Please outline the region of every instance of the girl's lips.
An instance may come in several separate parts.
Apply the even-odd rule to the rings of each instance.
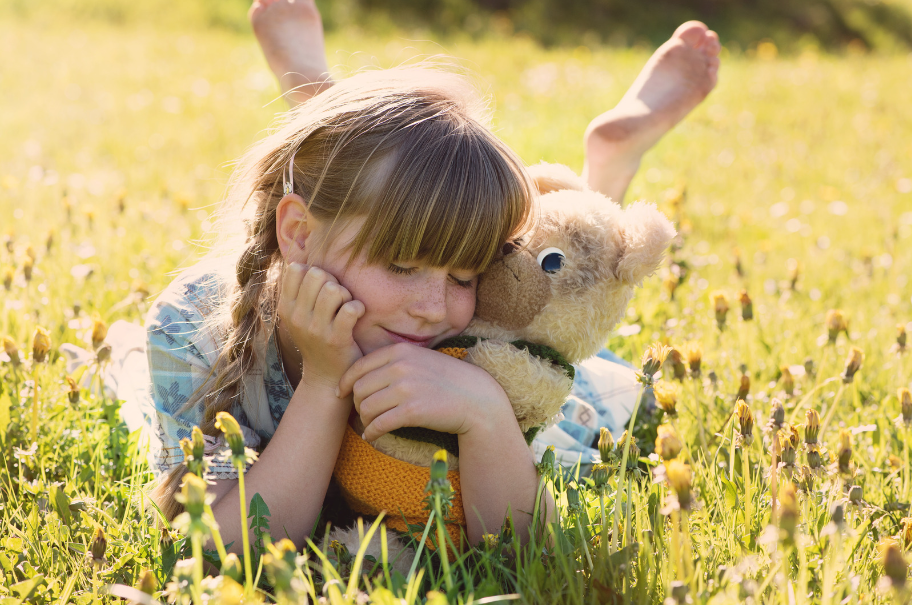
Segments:
[[[435,337],[421,337],[414,335],[409,335],[393,332],[384,328],[385,331],[389,334],[391,338],[397,342],[401,342],[423,347],[428,347],[433,339]]]

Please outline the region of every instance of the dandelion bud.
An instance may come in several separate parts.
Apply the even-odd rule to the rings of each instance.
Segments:
[[[884,569],[884,574],[892,587],[896,589],[900,589],[905,585],[908,574],[908,565],[897,542],[893,539],[885,538],[878,544],[881,555],[881,563]]]
[[[852,444],[852,436],[850,431],[846,429],[841,429],[839,436],[839,446],[837,456],[839,472],[845,475],[851,474],[851,459],[853,451]]]
[[[228,553],[225,559],[222,563],[221,571],[221,575],[228,577],[237,582],[241,582],[244,574],[243,567],[239,558],[235,553]]]
[[[864,359],[864,354],[862,350],[853,346],[846,360],[844,370],[841,376],[845,384],[853,383],[854,375],[859,371]]]
[[[654,375],[660,370],[672,348],[657,342],[649,346],[645,351],[642,358],[642,374],[646,376],[651,380]]]
[[[107,541],[101,527],[97,527],[94,534],[90,547],[90,554],[92,559],[95,564],[100,565],[104,562],[104,558],[107,546]]]
[[[754,420],[750,408],[743,400],[739,400],[737,404],[736,412],[739,425],[739,441],[743,447],[750,447],[753,440],[753,432]]]
[[[787,466],[790,467],[794,466],[796,459],[796,451],[791,438],[791,432],[783,429],[778,432],[778,437],[780,448],[780,461]]]
[[[849,489],[848,498],[852,504],[857,505],[862,501],[863,493],[861,485],[854,485]]]
[[[666,478],[669,484],[677,496],[678,502],[681,508],[685,510],[689,510],[692,503],[692,493],[691,495],[692,481],[691,470],[688,465],[676,459],[672,459],[665,463],[666,474]]]
[[[216,418],[215,427],[222,431],[234,457],[243,457],[245,454],[245,447],[243,435],[240,426],[234,417],[227,412],[222,411],[217,413]]]
[[[689,599],[689,586],[685,583],[681,581],[674,581],[670,583],[670,592],[672,601],[677,605],[684,605],[692,600]]]
[[[141,573],[136,584],[136,588],[140,591],[150,596],[154,594],[158,587],[156,579],[153,573],[149,569],[144,569]]]
[[[493,551],[498,547],[500,540],[500,534],[486,533],[482,535],[484,547],[488,551]]]
[[[51,343],[50,336],[47,330],[42,327],[38,326],[35,330],[32,341],[32,357],[35,362],[40,363],[44,363],[51,348]]]
[[[794,395],[795,380],[788,366],[785,365],[780,368],[782,385],[785,392],[789,397]]]
[[[268,552],[264,557],[263,563],[269,580],[277,594],[287,597],[294,597],[292,586],[295,570],[296,548],[290,539],[284,538],[274,545],[270,543],[267,547]]]
[[[799,512],[797,490],[796,486],[790,481],[786,481],[779,491],[779,517],[780,539],[787,544],[793,544],[799,520]]]
[[[192,518],[198,518],[202,517],[205,507],[207,498],[207,485],[205,481],[192,473],[188,473],[183,476],[181,488],[181,493],[175,496],[176,500],[181,503]]]
[[[446,450],[439,449],[434,454],[430,470],[430,478],[432,482],[437,482],[447,480],[448,464]]]
[[[97,350],[103,343],[106,337],[108,329],[104,321],[96,314],[92,321],[92,329],[91,336],[93,348]]]
[[[734,259],[734,266],[736,273],[738,277],[743,278],[745,274],[743,266],[740,248],[734,247],[732,251]]]
[[[78,404],[80,397],[80,390],[75,380],[72,376],[67,375],[65,378],[68,387],[67,394],[69,402],[73,405]]]
[[[676,348],[672,348],[669,357],[672,365],[674,378],[681,381],[686,377],[687,369],[685,363],[683,354]]]
[[[816,469],[821,467],[823,463],[818,444],[806,445],[807,451],[807,462],[810,469]]]
[[[806,374],[809,378],[814,378],[816,374],[816,370],[814,362],[811,357],[807,357],[804,362],[804,366]]]
[[[900,536],[905,547],[907,548],[912,547],[912,517],[906,517],[901,520],[901,527]]]
[[[601,463],[593,465],[591,473],[591,477],[595,485],[595,487],[600,489],[606,485],[610,477],[610,467],[606,464]]]
[[[837,338],[840,332],[847,332],[847,323],[842,310],[832,309],[827,312],[825,320],[826,328],[828,332],[828,343],[832,345],[836,343]]]
[[[694,341],[690,341],[683,346],[683,353],[687,361],[692,377],[696,378],[701,375],[702,352],[702,348],[698,342]]]
[[[636,443],[636,437],[630,436],[629,431],[625,430],[621,437],[617,442],[616,446],[617,456],[621,459],[629,438],[630,443],[627,461],[627,469],[633,469],[637,468],[640,455],[640,449]]]
[[[785,412],[781,401],[776,398],[772,398],[770,415],[768,425],[771,429],[776,430],[781,428],[785,419]]]
[[[903,422],[906,424],[912,424],[912,392],[907,388],[900,388],[898,391],[898,397],[900,401]]]
[[[574,510],[580,505],[579,492],[575,487],[568,487],[566,493],[568,503],[568,507],[570,510]]]
[[[830,522],[841,530],[845,522],[844,509],[843,505],[838,503],[834,503],[831,509],[830,514]]]
[[[740,290],[739,299],[741,305],[742,317],[742,321],[749,321],[753,320],[753,308],[752,301],[746,290]]]
[[[793,291],[796,289],[796,285],[799,278],[800,272],[800,263],[795,259],[788,259],[787,264],[788,269],[788,273],[789,289]]]
[[[102,344],[96,351],[96,361],[100,364],[107,362],[110,358],[112,350],[111,345],[107,344]]]
[[[337,561],[343,564],[347,564],[354,560],[346,545],[337,540],[331,540],[330,547],[336,556]]]
[[[21,361],[19,349],[17,344],[13,339],[8,336],[3,336],[2,340],[4,353],[10,358],[11,363],[15,368],[20,365]]]
[[[22,268],[24,277],[26,282],[30,282],[32,278],[34,261],[30,257],[26,257],[23,259]]]
[[[553,445],[549,445],[543,454],[540,462],[540,466],[545,470],[552,469],[556,461],[555,453],[555,449]]]
[[[605,427],[600,427],[600,436],[598,442],[598,448],[602,464],[611,462],[614,458],[613,450],[614,446],[614,440],[609,430]]]
[[[659,425],[657,433],[658,433],[655,444],[655,450],[662,459],[666,461],[674,459],[679,455],[683,447],[681,440],[670,425]]]
[[[667,291],[669,296],[669,300],[674,300],[675,292],[679,284],[679,278],[673,274],[669,272],[663,279],[663,286]]]
[[[665,413],[671,417],[677,416],[676,410],[676,406],[678,394],[677,390],[673,384],[663,381],[659,381],[653,387],[653,393],[659,406]]]
[[[709,379],[714,389],[717,387],[718,379],[718,377],[715,371],[712,370],[708,372],[707,376]]]
[[[720,330],[724,329],[727,314],[729,310],[729,304],[727,296],[723,291],[715,291],[710,295],[717,325]]]
[[[55,233],[54,229],[50,229],[47,235],[45,244],[46,252],[50,253],[53,247],[55,239]]]
[[[907,344],[907,337],[906,328],[905,324],[897,324],[896,349],[899,352],[904,352],[906,348]]]
[[[808,409],[805,414],[806,418],[806,422],[804,427],[805,435],[805,444],[810,445],[817,444],[820,427],[820,420],[819,413],[814,409]]]
[[[12,284],[14,277],[14,271],[11,267],[4,268],[3,279],[3,285],[5,290],[7,291],[11,290]]]
[[[741,375],[740,380],[739,389],[736,396],[736,400],[746,400],[747,397],[750,391],[750,378],[748,374],[745,373]]]
[[[899,471],[902,467],[902,462],[900,458],[894,454],[890,454],[888,457],[887,462],[890,467],[894,471]]]
[[[25,250],[25,255],[33,261],[37,260],[37,254],[33,247],[30,245],[28,245]]]
[[[806,493],[812,493],[814,490],[815,474],[808,466],[803,466],[800,471],[798,487],[802,491]]]

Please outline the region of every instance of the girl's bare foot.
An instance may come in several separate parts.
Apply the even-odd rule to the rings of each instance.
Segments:
[[[717,34],[698,21],[690,21],[679,26],[671,38],[654,53],[633,84],[615,108],[599,116],[591,122],[584,136],[586,159],[583,173],[590,186],[618,202],[622,201],[627,188],[639,165],[643,154],[705,98],[716,85],[721,46]]]
[[[254,0],[248,14],[254,32],[271,70],[279,81],[289,105],[294,106],[306,100],[332,84],[329,73],[324,46],[324,40],[321,16],[313,0]]]

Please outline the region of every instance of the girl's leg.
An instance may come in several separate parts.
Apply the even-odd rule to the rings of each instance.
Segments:
[[[324,47],[324,40],[321,16],[313,0],[254,0],[248,14],[255,34],[270,68],[278,80],[289,106],[293,107],[332,85]]]
[[[671,38],[654,53],[633,84],[615,108],[595,118],[590,124],[584,136],[585,160],[583,175],[591,187],[620,203],[640,163],[643,154],[704,99],[716,85],[721,46],[717,34],[698,21],[690,21],[679,26]]]

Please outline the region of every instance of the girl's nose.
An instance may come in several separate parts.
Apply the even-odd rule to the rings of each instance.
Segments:
[[[447,285],[447,275],[430,277],[416,293],[417,295],[410,306],[410,314],[429,323],[439,323],[445,320],[447,315],[447,303],[446,299]]]

